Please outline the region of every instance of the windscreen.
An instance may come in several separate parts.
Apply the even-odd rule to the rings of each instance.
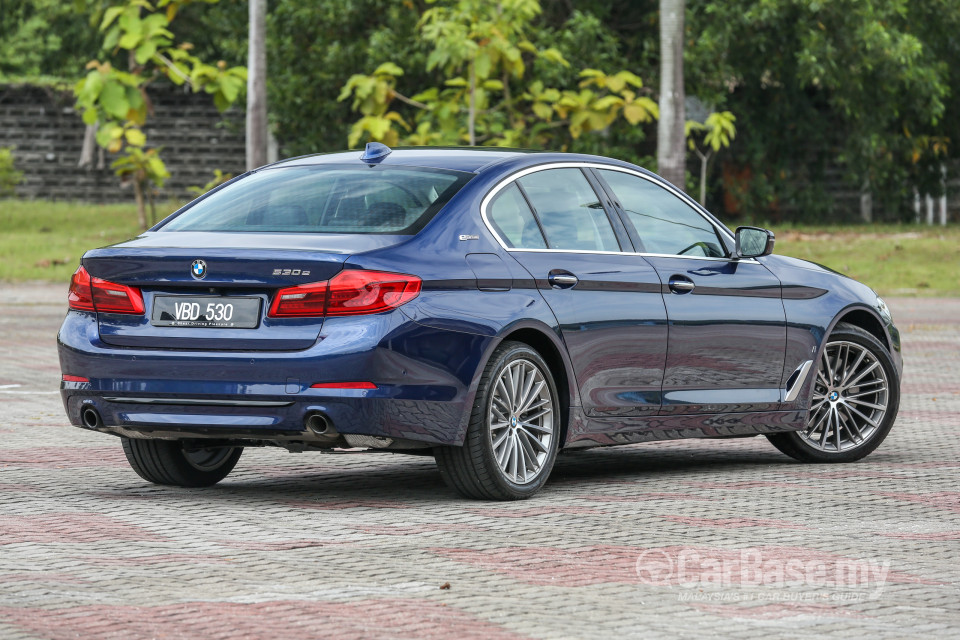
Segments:
[[[186,231],[369,234],[411,235],[417,233],[473,175],[462,172],[414,167],[315,165],[261,170],[226,186],[191,206],[162,226],[158,231]]]

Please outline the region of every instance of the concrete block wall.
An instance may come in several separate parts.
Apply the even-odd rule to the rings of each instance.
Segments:
[[[15,194],[23,198],[94,202],[130,201],[133,197],[131,189],[122,185],[110,168],[111,154],[105,154],[104,168],[81,168],[77,166],[82,148],[85,127],[73,105],[75,101],[71,92],[44,87],[0,85],[0,147],[14,147],[15,167],[25,175]],[[162,147],[161,155],[171,174],[164,187],[158,190],[158,199],[190,200],[193,196],[187,188],[209,182],[216,168],[232,174],[242,173],[245,165],[243,113],[235,108],[221,115],[207,93],[184,93],[181,88],[158,87],[147,90],[155,111],[144,128],[150,146]]]

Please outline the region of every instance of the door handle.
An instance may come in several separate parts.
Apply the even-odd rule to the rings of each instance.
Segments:
[[[550,285],[556,288],[570,288],[576,285],[580,281],[575,275],[567,273],[550,273],[548,276],[548,281]]]
[[[696,286],[692,280],[684,276],[678,275],[674,275],[669,278],[668,283],[669,288],[675,293],[681,294],[690,292],[694,290]]]

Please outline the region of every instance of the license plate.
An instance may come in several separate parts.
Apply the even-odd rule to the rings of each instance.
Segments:
[[[193,296],[155,296],[151,318],[151,323],[155,326],[161,326],[195,328],[257,328],[260,317],[260,298],[252,297]]]

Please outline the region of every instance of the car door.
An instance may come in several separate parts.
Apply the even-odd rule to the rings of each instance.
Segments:
[[[621,221],[605,207],[586,172],[577,166],[530,169],[501,187],[485,205],[485,217],[507,251],[532,275],[535,283],[556,316],[571,359],[586,415],[603,417],[655,415],[659,410],[667,337],[666,312],[660,291],[660,280],[652,266],[634,255]]]
[[[595,172],[609,192],[637,248],[660,276],[669,324],[668,350],[664,374],[661,415],[777,410],[781,397],[781,385],[786,339],[786,323],[779,280],[757,260],[731,257],[729,236],[726,243],[720,234],[728,234],[679,194],[638,173],[603,168]]]

